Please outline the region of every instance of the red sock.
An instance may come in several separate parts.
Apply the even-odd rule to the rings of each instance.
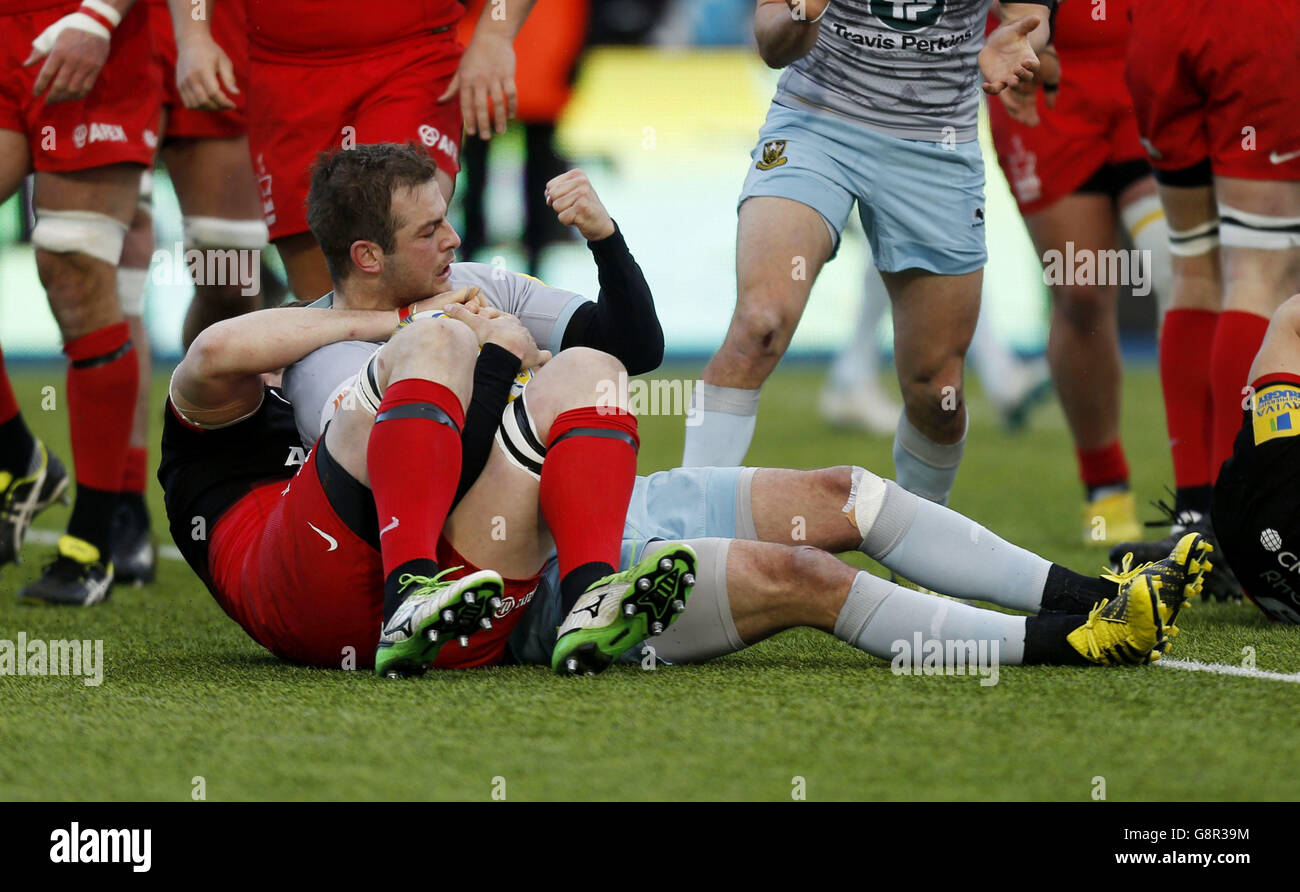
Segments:
[[[425,379],[404,379],[390,384],[383,397],[367,444],[367,467],[378,514],[382,559],[385,577],[401,564],[416,559],[433,559],[441,532],[455,494],[461,470],[460,432],[464,424],[464,412],[459,400],[448,387]],[[429,412],[436,406],[454,423],[454,427],[426,414],[404,414]]]
[[[67,395],[73,458],[77,483],[107,492],[119,492],[122,483],[139,379],[139,364],[131,344],[127,322],[121,322],[98,330],[67,343],[63,350],[68,358]]]
[[[147,481],[148,454],[146,448],[140,447],[130,447],[127,452],[125,468],[122,480],[121,490],[128,493],[145,494]]]
[[[629,413],[593,406],[569,410],[560,414],[551,425],[540,485],[540,503],[543,516],[556,544],[559,569],[562,578],[578,567],[595,562],[618,568],[627,509],[636,473],[636,457],[639,446],[636,418]]]
[[[1265,336],[1269,320],[1265,317],[1246,312],[1228,310],[1219,315],[1210,360],[1213,396],[1213,419],[1210,463],[1208,471],[1210,483],[1217,479],[1219,468],[1232,454],[1234,440],[1242,424],[1243,401],[1247,398],[1243,391],[1249,383],[1249,370]]]
[[[1189,309],[1171,309],[1165,315],[1159,339],[1159,361],[1167,424],[1176,488],[1205,486],[1209,484],[1211,412],[1210,358],[1218,316],[1217,312]]]
[[[19,414],[20,409],[8,378],[3,359],[3,353],[0,351],[0,424],[7,422]]]
[[[1127,485],[1129,478],[1129,470],[1120,440],[1116,439],[1108,445],[1094,449],[1076,449],[1082,480],[1086,488],[1090,490],[1108,486]]]

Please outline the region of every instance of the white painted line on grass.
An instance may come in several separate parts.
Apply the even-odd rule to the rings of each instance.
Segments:
[[[47,546],[54,546],[63,533],[57,531],[33,528],[28,530],[25,541]],[[159,556],[166,559],[182,561],[183,557],[177,548],[173,545],[164,544],[159,547]]]
[[[1208,672],[1215,674],[1245,677],[1294,683],[1300,683],[1300,673],[1292,674],[1266,671],[1229,664],[1205,663],[1194,661],[1161,659],[1153,665],[1189,671]]]

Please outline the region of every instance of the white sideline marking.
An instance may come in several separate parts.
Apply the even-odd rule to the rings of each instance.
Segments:
[[[33,528],[28,530],[24,541],[46,546],[55,546],[63,533],[57,531]],[[164,544],[159,547],[159,556],[166,559],[181,561],[183,557],[177,548],[173,545]]]
[[[1294,683],[1300,683],[1300,673],[1292,674],[1266,671],[1228,664],[1208,663],[1193,661],[1160,659],[1154,665],[1183,670],[1262,679]]]

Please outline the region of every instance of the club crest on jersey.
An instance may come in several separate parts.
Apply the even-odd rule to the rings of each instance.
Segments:
[[[768,170],[786,164],[788,160],[785,156],[786,140],[774,140],[764,143],[762,150],[762,158],[755,164],[758,170]]]
[[[909,32],[932,26],[938,22],[945,8],[945,0],[870,0],[871,13],[886,26],[897,31]]]

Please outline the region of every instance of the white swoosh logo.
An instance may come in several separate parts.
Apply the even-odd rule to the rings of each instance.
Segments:
[[[1300,156],[1300,151],[1296,151],[1285,154],[1280,154],[1275,151],[1270,153],[1270,162],[1275,165],[1284,163]]]
[[[308,526],[312,528],[317,533],[326,540],[329,545],[328,551],[336,550],[338,546],[337,540],[333,537],[308,522]]]
[[[392,521],[390,524],[379,531],[379,536],[399,526],[399,521],[396,516],[392,516]]]

